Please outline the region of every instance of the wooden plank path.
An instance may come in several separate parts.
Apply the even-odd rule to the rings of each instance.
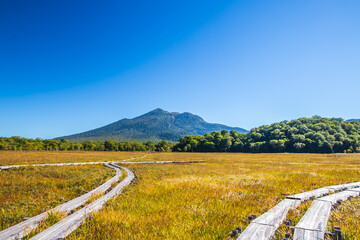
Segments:
[[[93,212],[101,209],[109,199],[119,194],[125,186],[129,185],[135,178],[134,173],[128,169],[123,167],[123,168],[127,173],[129,175],[114,188],[108,193],[81,209],[40,233],[32,238],[30,240],[54,240],[63,239],[79,227],[84,220]],[[121,169],[121,167],[114,164],[111,165],[115,166]]]
[[[105,162],[83,162],[79,163],[64,163],[42,164],[18,165],[0,166],[0,170],[7,170],[13,168],[24,167],[53,166],[66,166],[96,164],[103,164],[108,167],[115,169],[116,173],[114,177],[105,183],[91,191],[85,194],[45,212],[24,221],[0,232],[0,240],[10,240],[21,239],[27,235],[39,225],[42,220],[46,219],[48,215],[52,212],[63,212],[70,213],[75,209],[85,204],[90,198],[94,194],[103,193],[107,191],[111,186],[114,181],[119,181],[120,176],[122,175],[121,171],[121,167],[113,163]],[[121,162],[120,164],[171,164],[192,163],[201,163],[206,161],[150,161],[148,162]],[[93,211],[98,210],[98,207],[105,202],[97,202],[97,204],[89,204],[90,207],[85,210],[88,212],[89,210]],[[76,219],[81,219],[80,224],[86,217],[82,214],[78,213]],[[135,158],[131,158],[123,160],[124,161],[147,157],[149,155],[145,155],[140,157]],[[123,184],[128,183],[123,181],[118,185],[120,189],[119,191],[123,188]],[[126,168],[122,168],[130,175],[134,175],[131,171]],[[97,200],[103,199],[102,200],[106,201],[109,199],[101,197]],[[69,218],[71,215],[67,218],[72,219],[75,217]],[[115,194],[120,194],[117,191]],[[85,214],[87,217],[87,213]],[[132,173],[127,172],[129,171]]]
[[[286,199],[278,204],[267,212],[255,219],[251,223],[245,230],[237,239],[240,240],[257,239],[255,240],[270,239],[274,235],[276,230],[285,219],[288,212],[290,208],[294,208],[298,206],[301,202],[300,200]]]
[[[160,161],[144,162],[119,162],[118,164],[124,165],[129,164],[173,164],[190,163],[203,163],[207,161],[198,161],[193,160],[191,161]]]
[[[342,191],[348,189],[353,189],[360,186],[360,182],[351,183],[329,186],[289,196],[284,200],[279,203],[274,207],[251,222],[245,230],[236,240],[250,240],[254,239],[259,240],[267,240],[271,239],[274,235],[277,229],[282,223],[285,219],[288,212],[291,208],[295,208],[302,202],[314,198],[323,196],[336,191]],[[312,239],[311,237],[306,239]],[[330,195],[326,197],[333,196]]]
[[[351,189],[323,197],[314,200],[312,204],[308,210],[303,217],[295,227],[294,235],[293,240],[305,240],[318,239],[323,240],[325,237],[326,228],[328,219],[330,215],[331,209],[333,205],[337,204],[338,201],[344,201],[351,197],[359,196],[360,192],[360,189]]]
[[[28,219],[18,224],[4,230],[0,232],[0,240],[6,240],[21,239],[29,233],[39,225],[42,220],[46,219],[48,215],[52,212],[64,212],[68,213],[81,206],[87,202],[94,194],[98,194],[103,193],[109,189],[114,181],[118,182],[122,174],[121,170],[117,167],[110,165],[106,163],[104,165],[117,171],[116,172],[115,176],[103,184],[89,192],[76,198],[58,206],[54,208],[43,213]]]
[[[19,165],[14,165],[0,166],[0,170],[7,170],[12,168],[27,167],[56,166],[67,166],[82,165],[86,165],[105,164],[110,162],[82,162],[80,163],[64,163],[44,164],[39,164]],[[170,163],[174,164],[179,163],[177,164],[186,163],[202,163],[206,161],[150,161],[148,162],[119,162],[118,164],[124,165],[129,164],[170,164]]]
[[[12,168],[27,167],[32,166],[30,167],[47,166],[64,166],[83,165],[87,165],[100,164],[111,163],[109,162],[80,162],[78,163],[53,163],[37,164],[19,165],[14,165],[0,166],[0,170],[6,170]],[[146,157],[150,155],[148,154],[138,157],[135,157],[122,160],[122,161],[126,161],[138,159]]]

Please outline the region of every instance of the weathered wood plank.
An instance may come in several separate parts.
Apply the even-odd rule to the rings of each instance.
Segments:
[[[321,231],[317,231],[305,229],[301,229],[299,228],[297,229],[297,233],[298,234],[294,235],[293,240],[322,240],[324,239],[324,235],[325,233]]]
[[[285,219],[287,214],[290,209],[298,206],[302,202],[299,200],[285,199],[265,213],[251,222],[251,223],[245,230],[236,240],[256,239],[261,240],[271,239],[277,229]]]
[[[360,182],[354,182],[352,183],[342,184],[336,185],[325,187],[323,188],[328,188],[330,192],[334,192],[341,191],[348,189],[356,188],[360,187]]]
[[[69,235],[72,232],[77,229],[86,218],[93,212],[99,210],[104,206],[105,202],[116,195],[118,195],[126,185],[128,185],[134,180],[135,176],[132,171],[126,168],[123,168],[129,175],[114,188],[108,193],[76,212],[59,222],[37,235],[30,239],[33,240],[55,240],[62,239]],[[112,165],[116,166],[121,168],[113,163]]]
[[[342,184],[330,186],[327,186],[310,191],[297,194],[286,197],[289,199],[297,199],[303,201],[308,200],[314,197],[316,198],[328,194],[332,192],[343,191],[343,190],[355,188],[360,187],[360,182],[354,182],[352,183]]]
[[[328,188],[320,188],[318,189],[312,190],[310,191],[297,194],[293,195],[287,197],[287,199],[294,199],[302,201],[305,201],[315,197],[319,197],[329,193],[329,192]]]
[[[326,201],[331,202],[332,205],[336,204],[338,200],[339,201],[344,201],[351,197],[354,197],[359,196],[359,192],[356,191],[346,190],[335,194],[330,195],[317,199],[320,201]]]
[[[284,220],[290,208],[295,208],[303,201],[329,194],[331,192],[352,188],[360,186],[360,183],[356,182],[355,183],[343,184],[323,187],[318,189],[289,196],[270,210],[251,222],[249,226],[245,230],[238,238],[237,240],[246,239],[257,239],[262,240],[271,239],[274,234],[276,230],[281,224]],[[306,232],[305,236],[310,236],[312,233],[312,236],[319,235],[318,230],[314,230],[314,233]],[[356,193],[345,193],[345,195],[356,195]],[[274,232],[269,230],[275,228]],[[269,229],[269,226],[274,227]],[[309,239],[315,239],[313,238],[306,238]],[[330,210],[331,208],[331,202],[330,204]],[[320,213],[319,217],[322,215]],[[328,203],[324,203],[325,205]],[[261,236],[261,238],[258,237]]]
[[[253,223],[257,223],[261,224],[275,226],[273,227],[278,228],[285,219],[288,212],[291,208],[294,208],[300,205],[301,201],[297,200],[285,199],[272,208],[268,211],[251,222]]]
[[[324,239],[328,219],[331,211],[332,205],[335,205],[339,201],[344,201],[351,197],[359,196],[359,191],[347,190],[333,194],[315,200],[310,207],[303,217],[295,227],[294,235],[294,239],[298,240],[319,239]]]
[[[41,221],[45,219],[52,212],[70,212],[86,203],[90,197],[95,194],[102,193],[109,189],[114,181],[119,181],[119,179],[122,174],[121,170],[117,167],[110,165],[106,163],[104,165],[117,171],[116,172],[115,176],[103,184],[98,187],[87,193],[58,206],[44,213],[40,214],[18,224],[4,230],[0,232],[0,240],[7,240],[20,239],[24,237],[37,227]]]
[[[273,226],[260,224],[258,223],[251,223],[245,230],[237,239],[238,240],[262,240],[271,239],[273,235],[274,235],[277,228]]]
[[[348,191],[354,191],[360,193],[360,188],[355,188],[351,189],[346,190]]]
[[[309,235],[314,234],[313,232],[315,231],[318,237],[317,239],[324,239],[324,236],[327,224],[327,221],[331,211],[332,203],[329,201],[323,201],[315,200],[311,206],[297,225],[295,226],[294,239],[301,240],[306,240],[310,238],[304,238]]]

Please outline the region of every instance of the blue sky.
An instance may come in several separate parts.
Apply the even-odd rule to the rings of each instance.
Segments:
[[[318,115],[329,117],[360,118],[358,109],[360,82],[360,2],[355,0],[249,1],[220,0],[194,1],[187,0],[119,1],[37,1],[17,1],[5,0],[0,2],[0,136],[14,136],[51,138],[92,129],[125,118],[132,118],[159,107],[169,111],[190,112],[202,116],[205,120],[249,129],[258,126],[288,119]]]

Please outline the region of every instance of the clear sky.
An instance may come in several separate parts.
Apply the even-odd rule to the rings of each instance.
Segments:
[[[84,131],[125,118],[132,118],[159,107],[167,111],[190,112],[199,115],[208,121],[246,128],[250,128],[279,121],[318,115],[326,117],[360,118],[359,106],[360,68],[360,0],[312,0],[272,1],[198,0],[107,1],[75,0],[51,1],[47,0],[1,0],[0,5],[0,136],[14,136],[51,138]]]

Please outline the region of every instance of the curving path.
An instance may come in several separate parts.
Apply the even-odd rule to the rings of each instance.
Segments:
[[[81,224],[91,212],[96,211],[102,208],[106,201],[120,193],[124,186],[129,185],[134,180],[135,176],[133,172],[127,168],[121,167],[113,163],[105,162],[83,162],[81,163],[65,163],[43,164],[19,165],[0,166],[0,170],[5,170],[13,168],[33,166],[64,166],[79,165],[104,164],[106,167],[113,168],[116,172],[115,176],[105,183],[91,191],[74,199],[45,212],[4,230],[0,232],[0,240],[14,240],[23,238],[27,235],[39,225],[41,221],[45,219],[52,212],[64,212],[69,213],[85,204],[93,194],[104,193],[109,189],[114,181],[118,182],[122,174],[121,168],[125,170],[129,175],[108,193],[71,215],[44,231],[32,238],[33,239],[61,239],[65,237],[81,225]],[[122,162],[118,164],[148,164],[193,163],[201,163],[206,161],[154,161],[152,162]],[[134,160],[145,157],[149,155],[142,155],[144,156],[126,159],[122,161]]]
[[[30,239],[33,240],[52,240],[63,239],[70,234],[79,227],[82,223],[92,212],[100,210],[109,199],[115,196],[120,194],[124,187],[130,184],[136,178],[133,172],[127,168],[119,166],[111,162],[111,165],[120,169],[124,169],[128,174],[126,178],[122,181],[113,189],[108,193],[90,204],[59,222]],[[163,163],[192,163],[205,162],[203,161],[167,161],[163,162],[142,162],[139,164],[146,164],[150,163],[154,164]],[[124,164],[129,164],[129,163],[121,163]],[[130,163],[131,165],[135,163]]]
[[[82,162],[78,163],[55,163],[41,164],[37,164],[19,165],[14,165],[0,166],[0,170],[6,170],[12,168],[27,167],[31,166],[35,167],[42,166],[63,166],[82,165],[87,165],[102,164],[111,163],[109,162]],[[122,160],[122,161],[126,161],[138,159],[146,157],[150,155],[148,154],[138,157],[135,157]]]
[[[135,178],[134,173],[130,170],[126,168],[122,168],[127,172],[128,176],[122,181],[114,188],[108,193],[93,202],[85,207],[76,212],[59,222],[47,229],[30,239],[33,240],[52,240],[63,239],[79,227],[84,220],[93,212],[101,209],[108,200],[113,197],[121,193],[122,189],[126,186],[130,184]],[[115,167],[120,168],[122,167],[112,164]]]
[[[122,174],[121,170],[117,167],[104,163],[105,166],[116,170],[115,176],[103,184],[91,191],[74,199],[69,201],[54,208],[31,218],[18,224],[4,230],[0,232],[0,240],[6,240],[21,239],[37,227],[42,220],[46,219],[50,212],[64,212],[68,213],[79,207],[83,205],[95,194],[103,193],[109,189],[114,181],[118,182]]]

